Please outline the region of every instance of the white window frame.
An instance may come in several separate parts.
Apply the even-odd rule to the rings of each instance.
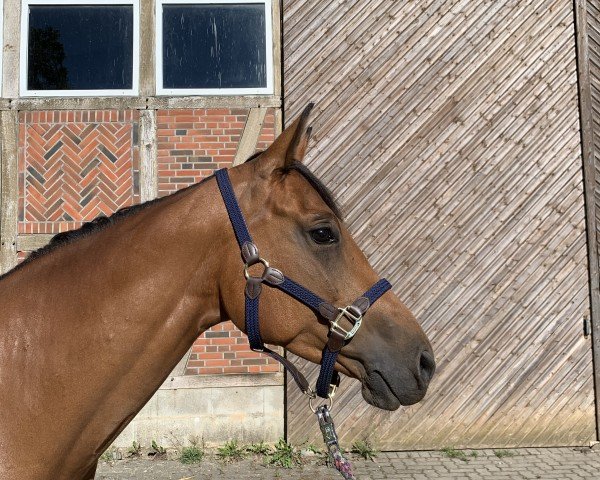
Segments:
[[[155,56],[156,60],[155,67],[156,91],[157,95],[166,96],[198,96],[207,95],[222,96],[274,94],[273,43],[273,29],[272,0],[156,0],[156,10],[155,14],[156,28]],[[189,4],[193,5],[220,4],[260,4],[265,6],[265,17],[266,77],[267,83],[266,87],[254,88],[164,88],[163,69],[163,5],[170,4]]]
[[[137,96],[139,91],[139,0],[23,0],[21,12],[20,81],[20,96],[25,97],[92,97],[115,96]],[[104,89],[82,90],[28,90],[28,72],[29,16],[30,6],[39,6],[103,6],[128,5],[133,7],[133,24],[132,89]]]

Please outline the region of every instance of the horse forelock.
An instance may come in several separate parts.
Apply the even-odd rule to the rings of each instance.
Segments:
[[[325,203],[341,221],[343,218],[341,210],[332,192],[323,183],[307,166],[300,162],[294,162],[289,165],[280,169],[281,173],[285,175],[295,171],[299,173],[311,186],[319,195]],[[246,160],[246,162],[252,161],[261,155],[264,151],[258,151]]]

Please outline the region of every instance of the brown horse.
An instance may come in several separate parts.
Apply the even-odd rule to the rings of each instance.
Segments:
[[[0,479],[93,479],[99,456],[146,403],[196,339],[205,330],[229,318],[244,331],[244,280],[239,250],[214,177],[168,197],[131,208],[57,237],[46,247],[0,279]],[[230,177],[248,226],[263,255],[287,274],[334,304],[344,305],[374,283],[378,278],[349,234],[325,188],[299,162],[303,158],[310,132],[305,114],[281,134],[269,149],[250,161],[230,170]],[[434,368],[431,345],[413,316],[394,294],[387,292],[368,313],[354,340],[342,350],[335,369],[362,382],[364,399],[372,405],[390,410],[419,401],[424,396]],[[328,335],[328,326],[313,311],[278,290],[266,289],[261,300],[261,334],[266,343],[277,344],[317,364]]]

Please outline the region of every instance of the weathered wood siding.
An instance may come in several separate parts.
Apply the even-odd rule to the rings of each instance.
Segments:
[[[335,403],[334,415],[343,444],[370,435],[385,449],[451,446],[576,445],[595,439],[595,424],[591,340],[583,336],[583,319],[590,314],[578,105],[573,2],[565,0],[533,1],[422,1],[392,2],[381,0],[318,2],[284,0],[284,91],[286,119],[291,119],[310,101],[317,102],[309,164],[335,192],[345,210],[349,227],[377,270],[391,280],[396,291],[422,323],[434,345],[439,370],[423,403],[391,413],[379,411],[363,402],[358,383],[345,378]],[[292,442],[316,441],[320,434],[304,398],[292,384],[288,388],[288,432]],[[318,367],[294,359],[315,380]]]

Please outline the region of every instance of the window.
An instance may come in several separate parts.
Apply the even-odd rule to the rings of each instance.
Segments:
[[[138,85],[138,0],[95,1],[79,2],[64,0],[27,0],[23,5],[21,32],[21,95],[26,96],[90,96],[113,95],[137,95]]]
[[[157,24],[156,59],[157,93],[162,95],[243,94],[272,94],[272,31],[271,0],[241,0],[201,1],[179,0],[157,0],[156,20]]]

